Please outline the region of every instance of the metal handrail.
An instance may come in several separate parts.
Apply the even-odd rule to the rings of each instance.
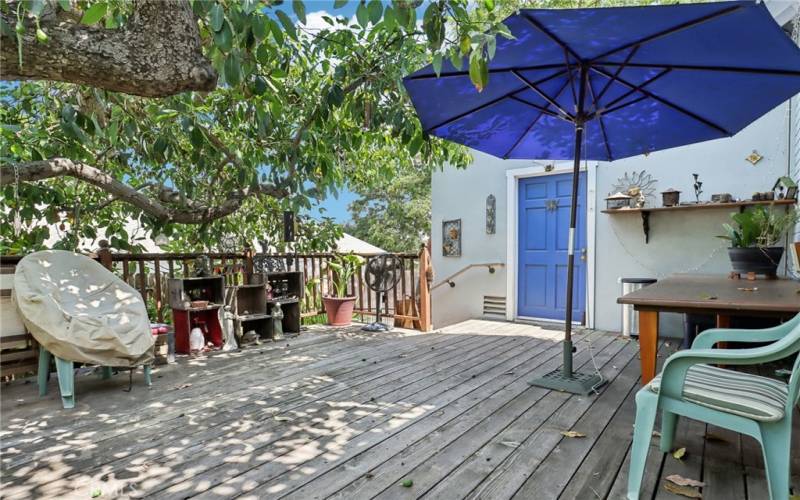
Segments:
[[[493,263],[486,263],[470,264],[464,267],[458,271],[449,276],[440,282],[436,284],[431,287],[431,291],[445,284],[449,284],[451,288],[455,287],[455,282],[452,281],[454,278],[473,268],[480,267],[485,267],[489,269],[490,274],[493,274],[495,270],[494,267],[504,267],[506,263],[498,262]]]

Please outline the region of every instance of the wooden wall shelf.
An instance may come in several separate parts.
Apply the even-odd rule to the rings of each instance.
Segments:
[[[795,199],[755,201],[750,200],[725,203],[705,203],[673,206],[671,207],[656,207],[634,208],[610,209],[600,211],[606,214],[640,214],[642,218],[642,224],[645,237],[645,243],[649,243],[649,237],[650,229],[649,220],[651,212],[671,212],[675,211],[721,209],[729,210],[734,209],[743,212],[747,207],[761,205],[789,206],[798,203]]]

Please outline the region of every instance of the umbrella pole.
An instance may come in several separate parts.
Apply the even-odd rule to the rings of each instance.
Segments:
[[[604,383],[604,379],[597,373],[582,373],[573,371],[573,363],[572,322],[574,271],[574,251],[577,216],[577,208],[580,177],[580,164],[585,121],[583,105],[588,77],[587,66],[582,66],[580,74],[580,86],[575,123],[575,138],[572,192],[568,246],[567,288],[565,319],[565,339],[563,343],[563,364],[562,369],[558,369],[532,381],[531,385],[577,394],[588,394]]]

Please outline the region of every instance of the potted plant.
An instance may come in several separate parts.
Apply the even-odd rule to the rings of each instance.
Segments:
[[[798,211],[793,209],[781,214],[765,206],[758,206],[749,210],[731,215],[734,224],[722,224],[727,234],[718,237],[731,241],[731,246],[728,251],[734,272],[739,273],[753,273],[774,276],[784,251],[781,243],[787,231],[798,222]]]
[[[334,326],[346,326],[351,325],[356,295],[347,296],[347,286],[351,278],[360,270],[363,263],[363,258],[352,253],[342,254],[337,253],[328,264],[329,271],[329,292],[333,291],[333,295],[324,296],[323,301],[328,320],[328,324]]]

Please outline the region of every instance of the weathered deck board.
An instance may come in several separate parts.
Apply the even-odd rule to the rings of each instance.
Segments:
[[[575,366],[592,369],[586,339],[591,337],[596,363],[611,382],[594,396],[580,397],[531,387],[527,381],[560,365],[562,333],[528,325],[472,320],[432,334],[413,334],[398,329],[388,335],[316,328],[292,340],[189,361],[157,370],[152,391],[134,382],[134,391],[126,394],[126,373],[107,381],[79,377],[77,409],[61,410],[55,382],[51,381],[51,394],[39,400],[34,384],[14,383],[3,389],[0,464],[3,498],[87,498],[99,489],[105,497],[200,498],[290,498],[295,499],[428,498],[435,499],[624,498],[626,488],[635,394],[639,387],[638,345],[607,333],[577,334]],[[705,499],[765,499],[766,487],[760,449],[754,440],[682,418],[674,447],[687,447],[687,456],[682,462],[659,452],[657,438],[653,438],[644,479],[643,498],[678,499],[663,488],[664,477],[673,473],[706,481]],[[571,429],[586,433],[586,438],[564,438],[559,431]],[[800,476],[800,466],[795,458],[793,485]],[[792,442],[798,443],[800,418]],[[708,433],[724,439],[709,441]]]

